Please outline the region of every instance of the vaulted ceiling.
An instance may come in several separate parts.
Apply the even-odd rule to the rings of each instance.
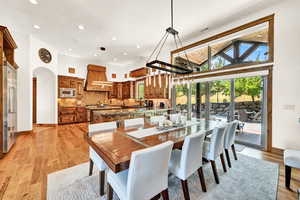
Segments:
[[[0,3],[2,8],[0,14],[0,24],[9,26],[10,30],[31,34],[57,48],[60,52],[84,58],[95,58],[93,54],[98,53],[97,59],[105,63],[113,62],[131,65],[137,65],[145,62],[145,58],[149,55],[159,40],[170,23],[170,0],[54,0],[37,0],[37,5],[32,4],[27,0],[4,0]],[[206,28],[212,29],[219,24],[225,24],[243,16],[257,11],[275,3],[280,2],[280,0],[212,0],[208,1],[200,0],[174,0],[174,6],[175,28],[179,30],[183,37],[190,40],[197,33]],[[107,52],[100,52],[97,48],[101,46],[106,47]],[[82,25],[86,28],[80,31],[77,25]],[[34,24],[40,26],[40,29],[33,28]],[[114,36],[116,40],[111,40]]]

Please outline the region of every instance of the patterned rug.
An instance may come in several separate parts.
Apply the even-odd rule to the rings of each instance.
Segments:
[[[217,160],[217,165],[220,178],[220,184],[218,185],[215,183],[210,163],[204,164],[204,173],[207,189],[206,193],[202,192],[199,179],[197,172],[188,179],[190,196],[192,200],[275,200],[277,195],[279,166],[278,164],[265,161],[238,154],[239,161],[232,160],[232,168],[226,173],[223,172],[220,160]],[[99,197],[99,188],[98,173],[95,171],[93,176],[87,176],[89,168],[88,162],[71,168],[65,169],[48,175],[47,198],[49,200],[106,200],[106,196]],[[169,195],[171,200],[184,200],[180,180],[173,175],[169,177]],[[114,200],[118,200],[117,194],[114,194]]]

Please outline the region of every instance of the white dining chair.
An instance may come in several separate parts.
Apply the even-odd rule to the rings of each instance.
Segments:
[[[229,123],[227,129],[226,127],[226,132],[224,138],[224,144],[225,154],[229,168],[231,168],[231,162],[229,153],[229,149],[231,148],[234,156],[234,159],[237,160],[237,155],[235,149],[235,145],[234,147],[236,133],[237,127],[239,122],[236,120],[234,121]]]
[[[156,146],[133,152],[131,158],[129,169],[118,173],[115,173],[109,170],[107,178],[108,186],[108,195],[107,199],[112,200],[113,196],[113,191],[117,194],[120,200],[148,200],[162,194],[164,200],[168,200],[168,165],[170,158],[171,153],[173,146],[173,142],[169,141],[162,144]]]
[[[99,175],[100,191],[100,196],[102,196],[104,195],[104,191],[105,173],[106,168],[107,170],[107,166],[106,164],[100,156],[90,145],[89,147],[89,155],[90,161],[89,176],[91,176],[93,171],[93,166],[95,165],[99,171]],[[88,128],[89,134],[89,136],[92,136],[94,132],[100,131],[111,130],[117,128],[117,126],[116,122],[107,122],[105,123],[89,124]]]
[[[224,138],[226,126],[222,126],[214,128],[211,134],[210,141],[204,141],[203,157],[207,160],[211,162],[211,164],[215,180],[218,185],[219,183],[219,179],[216,164],[215,162],[218,157],[222,158],[221,159],[222,165],[224,172],[227,172],[223,152],[224,142]]]
[[[202,168],[202,160],[203,146],[205,135],[205,133],[200,133],[196,134],[190,135],[185,138],[182,150],[173,150],[171,154],[171,159],[169,165],[169,171],[173,174],[178,178],[181,179],[181,182],[185,200],[189,200],[190,198],[187,179],[195,172],[198,171],[199,176],[202,189],[203,192],[206,192],[206,188],[205,181]]]
[[[285,185],[287,189],[290,189],[291,174],[292,168],[299,169],[300,169],[300,150],[299,150],[288,149],[284,150],[284,156],[285,174]]]
[[[165,121],[166,117],[162,115],[160,116],[154,116],[150,117],[150,123],[153,124],[158,124],[161,120],[161,122]]]
[[[175,123],[179,121],[180,114],[170,114],[169,116],[170,118],[170,122],[171,120],[174,124]]]
[[[144,118],[137,118],[133,119],[130,119],[124,120],[124,127],[126,128],[132,126],[144,125]]]

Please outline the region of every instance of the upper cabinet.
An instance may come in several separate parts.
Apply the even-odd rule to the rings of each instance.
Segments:
[[[135,82],[133,81],[129,81],[125,82],[113,82],[113,88],[111,93],[110,94],[110,98],[125,99],[135,98]]]
[[[144,67],[142,68],[141,68],[134,70],[130,71],[129,76],[135,78],[146,76],[148,73],[148,69]]]
[[[59,97],[61,97],[60,94],[60,90],[63,88],[71,89],[75,89],[76,93],[76,97],[72,97],[75,98],[81,99],[83,97],[84,79],[79,78],[75,77],[65,76],[58,76],[58,87]]]
[[[159,75],[152,76],[149,78],[145,80],[145,99],[168,99],[169,97],[169,89],[166,76],[165,74],[161,74],[159,78]]]

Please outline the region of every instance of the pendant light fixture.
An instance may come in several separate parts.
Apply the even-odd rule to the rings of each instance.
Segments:
[[[174,19],[173,14],[173,0],[171,0],[171,27],[167,28],[165,33],[151,54],[146,65],[147,67],[152,68],[163,71],[178,74],[189,74],[193,72],[193,68],[190,62],[186,53],[187,52],[184,52],[185,56],[185,58],[187,61],[187,65],[183,66],[175,64],[169,63],[159,60],[159,56],[169,36],[173,37],[175,45],[177,49],[179,48],[178,43],[182,48],[182,42],[179,36],[179,32],[178,31],[174,29],[173,23]],[[151,60],[153,56],[154,58],[155,59]]]

